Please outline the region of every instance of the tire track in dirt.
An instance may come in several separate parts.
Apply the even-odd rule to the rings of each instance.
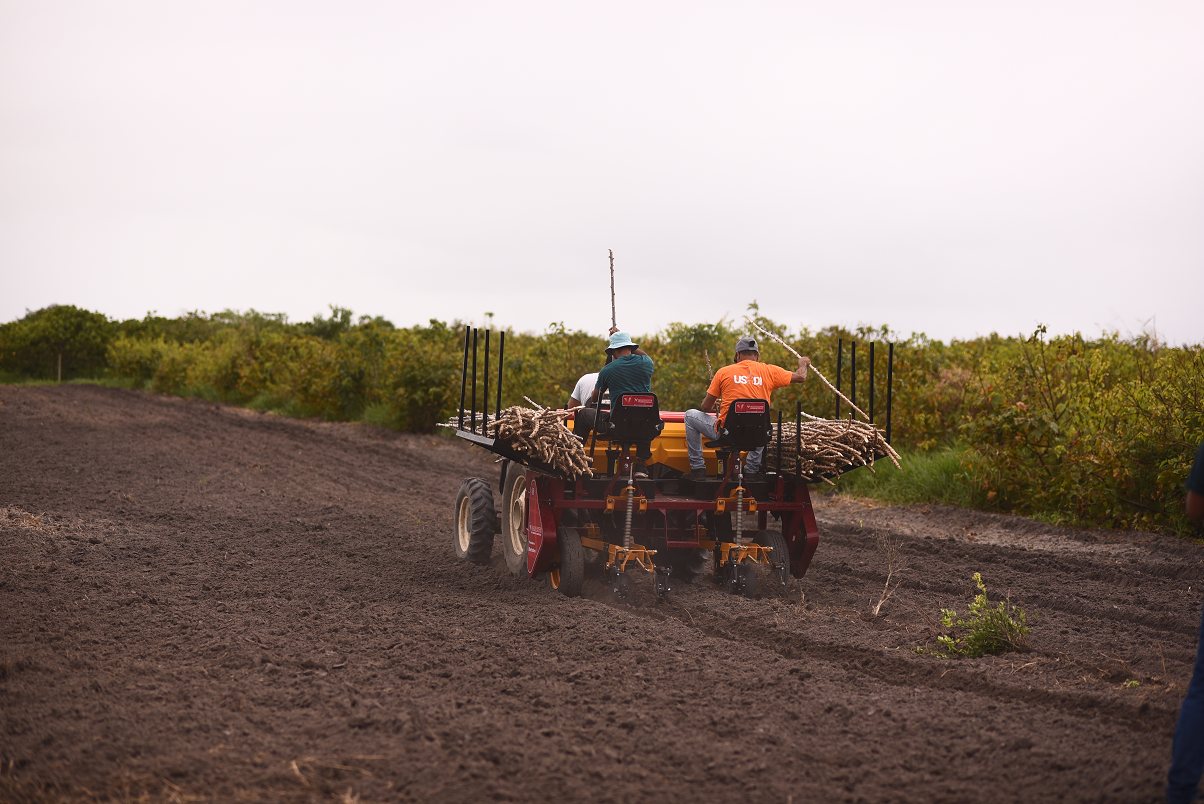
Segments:
[[[1198,633],[1199,624],[1191,622],[1181,614],[1174,615],[1167,611],[1133,610],[1114,604],[1107,608],[1099,604],[1071,597],[1030,592],[1022,598],[1011,601],[1016,605],[1027,610],[1049,613],[1054,611],[1095,620],[1104,619],[1148,629],[1192,637]],[[924,592],[935,598],[962,600],[972,596],[969,586],[908,580],[905,587],[912,592]],[[829,574],[855,579],[870,586],[885,584],[886,576],[882,573],[855,570],[841,566],[828,567]],[[988,589],[992,602],[998,598],[994,590]]]
[[[633,606],[616,606],[596,580],[575,600],[507,575],[497,546],[489,567],[455,561],[450,543],[452,500],[464,477],[484,477],[497,490],[497,468],[487,456],[444,439],[274,417],[206,403],[82,386],[18,389],[0,386],[0,512],[0,549],[0,719],[0,800],[284,801],[288,802],[444,800],[753,801],[960,802],[990,796],[1002,801],[1155,801],[1160,796],[1173,715],[1194,654],[1194,637],[1176,626],[1193,621],[1199,598],[1187,593],[1199,548],[1056,531],[1049,550],[1020,551],[1007,538],[1045,539],[1046,525],[936,509],[859,508],[843,498],[816,498],[822,541],[809,575],[785,591],[747,601],[701,585],[684,586],[660,606],[643,583]],[[906,652],[933,639],[940,605],[964,607],[976,568],[986,573],[988,586],[1040,610],[1028,655],[943,661]],[[877,618],[866,613],[886,574],[868,533],[889,527],[907,537],[905,585]],[[974,530],[999,544],[943,538]]]
[[[689,613],[690,625],[700,633],[742,645],[754,645],[787,659],[826,662],[846,671],[860,674],[893,686],[910,687],[922,686],[934,690],[955,690],[985,696],[1004,704],[1019,703],[1044,708],[1055,708],[1080,716],[1093,716],[1136,732],[1155,732],[1173,728],[1178,708],[1152,707],[1149,703],[1131,704],[1106,701],[1090,693],[1060,692],[995,682],[978,673],[960,669],[949,660],[939,666],[901,656],[892,656],[875,649],[818,641],[796,633],[780,631],[757,619],[746,617],[732,618],[696,609]],[[658,609],[635,609],[634,613],[655,621],[663,621],[669,616]],[[1025,658],[1054,659],[1046,654],[1020,654]]]

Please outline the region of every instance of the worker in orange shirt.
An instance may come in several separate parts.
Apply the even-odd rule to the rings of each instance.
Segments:
[[[684,415],[687,449],[691,470],[685,477],[694,480],[704,480],[706,473],[702,442],[702,435],[711,441],[718,438],[717,426],[721,426],[732,400],[743,398],[754,398],[769,401],[773,390],[806,380],[811,360],[800,356],[797,370],[791,372],[786,369],[760,362],[759,348],[755,339],[746,337],[739,340],[735,348],[735,362],[716,371],[700,409],[690,409]],[[745,477],[755,479],[760,469],[763,447],[748,452],[745,467]],[[722,403],[717,417],[713,415],[715,404],[721,398]]]

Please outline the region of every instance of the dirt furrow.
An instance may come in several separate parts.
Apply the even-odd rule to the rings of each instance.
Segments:
[[[207,403],[83,386],[0,388],[0,801],[566,801],[968,801],[1112,801],[1158,801],[1177,703],[1190,672],[1204,563],[1200,547],[1147,534],[1079,532],[1013,518],[939,508],[900,508],[817,495],[822,542],[807,578],[749,601],[701,584],[681,585],[664,604],[641,582],[632,605],[616,605],[597,581],[575,600],[507,574],[498,548],[489,567],[456,562],[450,544],[452,500],[465,477],[498,478],[492,458],[444,438],[401,435],[366,427],[288,420]],[[911,652],[934,643],[941,606],[966,607],[974,571],[982,571],[993,597],[1006,594],[1032,612],[1032,652],[971,660],[940,659]],[[873,616],[887,570],[872,538],[883,532],[902,539],[903,587]]]

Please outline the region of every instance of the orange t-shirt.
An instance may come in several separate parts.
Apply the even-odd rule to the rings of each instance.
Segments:
[[[746,360],[720,368],[716,372],[708,389],[708,394],[722,398],[721,408],[718,416],[718,423],[723,422],[731,402],[741,398],[750,398],[770,400],[772,391],[790,384],[792,372],[777,366],[750,360]]]

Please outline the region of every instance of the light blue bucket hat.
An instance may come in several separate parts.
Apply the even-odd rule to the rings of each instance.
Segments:
[[[625,347],[631,347],[638,348],[638,344],[634,343],[631,339],[629,333],[623,331],[619,331],[610,336],[609,343],[606,352],[609,353],[614,349]]]

